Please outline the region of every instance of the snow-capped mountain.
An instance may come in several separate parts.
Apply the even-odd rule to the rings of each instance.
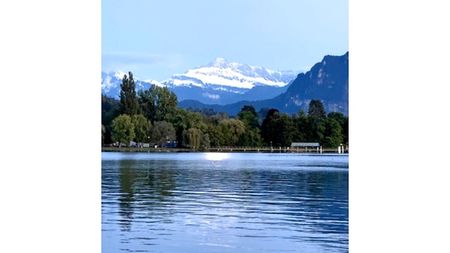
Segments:
[[[236,102],[244,99],[249,100],[255,100],[269,98],[273,97],[285,91],[287,84],[297,76],[293,71],[276,71],[261,67],[248,65],[234,62],[229,62],[222,58],[217,58],[210,64],[189,70],[183,74],[174,74],[171,79],[164,82],[165,85],[175,92],[178,96],[179,100],[194,99],[206,104],[226,104]]]
[[[184,74],[177,74],[173,75],[172,79],[168,81],[169,84],[175,86],[189,86],[204,87],[208,85],[212,85],[222,87],[244,89],[250,89],[258,85],[263,86],[283,87],[291,80],[296,77],[294,72],[283,72],[275,71],[261,67],[257,67],[233,62],[229,63],[223,58],[217,58],[215,61],[205,66],[189,70]]]
[[[184,108],[203,109],[211,109],[217,112],[225,112],[231,115],[236,115],[244,105],[252,105],[258,111],[264,108],[276,108],[283,112],[292,114],[297,113],[301,110],[308,111],[309,102],[313,99],[317,99],[321,100],[327,112],[339,112],[348,115],[349,54],[348,52],[343,55],[336,56],[328,55],[323,58],[321,62],[316,63],[310,70],[305,73],[300,73],[295,80],[293,80],[285,92],[273,98],[256,101],[245,100],[225,105],[215,105],[202,103],[194,100],[185,100],[180,102],[179,106]]]
[[[114,72],[102,72],[102,84],[101,82],[102,93],[110,97],[119,98],[120,92],[120,87],[123,78],[126,73],[122,71],[118,71]],[[134,78],[136,85],[136,90],[144,90],[150,88],[152,84],[158,86],[162,87],[165,85],[155,80],[141,80],[135,76]]]
[[[152,80],[140,80],[135,77],[137,89],[146,89],[152,84],[168,87],[171,90],[178,96],[178,100],[194,99],[207,104],[224,104],[233,103],[242,100],[257,100],[271,98],[276,96],[286,91],[288,85],[297,75],[292,71],[276,71],[262,67],[254,66],[233,62],[229,62],[222,58],[217,58],[210,64],[189,70],[182,74],[174,74],[170,79],[160,82]],[[120,72],[112,72],[108,73],[102,72],[102,92],[110,96],[117,97],[120,92],[120,83],[124,73]]]

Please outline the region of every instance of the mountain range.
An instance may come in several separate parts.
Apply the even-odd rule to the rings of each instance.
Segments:
[[[275,108],[287,113],[296,113],[300,110],[307,111],[310,100],[317,99],[322,101],[327,112],[337,111],[348,115],[348,52],[340,56],[326,55],[321,62],[315,64],[308,72],[295,75],[293,71],[276,71],[262,67],[251,66],[234,62],[229,62],[222,58],[217,58],[210,64],[189,70],[183,74],[175,74],[168,80],[161,82],[153,80],[141,80],[135,77],[137,90],[142,89],[148,89],[151,85],[166,86],[178,96],[179,107],[195,109],[211,109],[217,112],[226,112],[231,115],[236,115],[244,105],[252,105],[257,110],[268,108]],[[124,74],[123,72],[102,72],[102,93],[115,98],[119,97],[121,80]]]
[[[170,79],[160,82],[153,80],[141,80],[135,77],[137,89],[146,89],[153,84],[167,87],[177,95],[179,101],[186,100],[195,100],[207,104],[214,104],[225,105],[243,100],[256,99],[267,99],[282,93],[286,91],[288,84],[295,78],[296,73],[292,71],[277,71],[262,67],[233,62],[229,62],[222,58],[217,58],[212,62],[204,66],[188,70],[183,74],[174,74]],[[123,72],[102,72],[102,93],[112,97],[118,98],[120,91],[120,84],[124,74]]]
[[[194,100],[187,100],[181,101],[179,105],[184,108],[207,109],[211,109],[217,112],[226,112],[231,115],[236,115],[244,105],[253,105],[257,111],[266,108],[276,108],[286,113],[296,113],[302,110],[307,112],[309,103],[313,99],[318,99],[322,101],[327,112],[340,112],[348,116],[348,56],[348,52],[341,56],[333,56],[329,55],[325,56],[321,62],[315,64],[310,70],[305,73],[300,73],[295,80],[291,82],[286,91],[270,99],[241,101],[227,105],[209,104],[204,104]]]

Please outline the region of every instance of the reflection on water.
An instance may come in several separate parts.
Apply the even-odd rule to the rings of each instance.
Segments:
[[[206,160],[215,161],[219,161],[223,160],[228,159],[231,157],[231,154],[227,153],[205,153],[204,155],[204,159]]]
[[[203,153],[179,154],[137,154],[103,153],[102,158],[102,244],[103,252],[294,252],[348,252],[348,156],[312,156],[293,154],[243,154]]]

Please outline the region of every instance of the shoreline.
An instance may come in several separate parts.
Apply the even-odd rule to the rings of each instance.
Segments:
[[[224,153],[294,153],[317,154],[349,154],[348,149],[344,152],[339,153],[337,148],[333,149],[323,149],[322,153],[317,151],[316,149],[298,149],[276,148],[272,148],[238,147],[233,147],[211,148],[200,150],[196,150],[185,148],[148,148],[126,147],[102,147],[101,152],[129,152],[152,153],[201,153],[205,152]]]

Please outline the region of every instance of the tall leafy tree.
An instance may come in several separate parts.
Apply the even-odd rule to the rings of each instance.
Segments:
[[[157,87],[158,92],[157,101],[156,120],[168,120],[174,115],[176,111],[177,101],[177,96],[166,87]]]
[[[327,118],[325,122],[325,131],[322,143],[326,147],[335,148],[339,146],[343,142],[344,138],[341,126],[340,126],[339,122],[332,118]]]
[[[163,145],[168,141],[172,141],[176,139],[176,133],[174,128],[172,124],[168,122],[164,121],[156,121],[152,127],[151,140],[159,145]]]
[[[221,130],[220,129],[218,125],[218,123],[214,124],[210,124],[208,125],[206,130],[205,131],[209,138],[210,142],[210,146],[217,147],[224,145],[225,141]]]
[[[260,127],[258,118],[258,114],[256,112],[254,107],[250,105],[245,105],[238,114],[238,117],[247,127],[252,128],[258,128]]]
[[[113,140],[119,142],[119,146],[121,146],[121,144],[128,144],[135,137],[134,126],[132,122],[131,117],[125,114],[122,114],[115,118],[112,122],[112,136]]]
[[[289,116],[285,114],[281,114],[277,109],[270,109],[267,115],[263,122],[261,129],[261,134],[266,144],[267,145],[271,145],[277,147],[285,147],[291,145],[293,133],[295,129],[293,121]]]
[[[134,115],[131,117],[135,132],[135,140],[136,142],[141,144],[147,141],[148,141],[148,139],[151,127],[151,122],[141,114],[136,114],[138,115]]]
[[[349,118],[347,117],[346,116],[345,121],[343,127],[344,143],[348,144],[349,142]]]
[[[326,125],[326,118],[310,117],[309,116],[308,123],[309,132],[308,139],[310,141],[322,143],[324,139],[325,135]]]
[[[328,114],[328,118],[336,120],[338,122],[342,129],[343,141],[343,143],[348,143],[348,117],[341,113],[337,112],[332,112]]]
[[[128,75],[124,75],[121,86],[120,97],[121,113],[124,114],[132,115],[140,113],[139,112],[139,106],[138,99],[136,93],[136,87],[132,72],[129,72]]]
[[[291,145],[293,136],[295,129],[294,123],[292,118],[285,114],[282,114],[276,123],[276,126],[278,130],[278,136],[277,134],[278,139],[276,140],[276,144],[283,147],[287,147]]]
[[[309,133],[309,126],[308,117],[303,110],[293,117],[294,131],[293,129],[292,137],[293,141],[298,142],[307,142],[310,134]]]
[[[139,102],[141,110],[142,110],[147,118],[153,122],[156,121],[168,121],[172,118],[176,116],[177,108],[177,96],[166,87],[160,87],[153,85],[147,90],[143,91],[139,91]]]
[[[309,104],[308,115],[311,117],[323,118],[326,117],[325,109],[324,108],[323,103],[319,100],[311,100]]]
[[[199,129],[195,128],[190,128],[188,129],[183,131],[183,142],[185,146],[194,149],[199,149],[201,146],[202,138],[203,134]]]
[[[240,137],[238,142],[238,146],[255,147],[263,146],[262,145],[262,141],[260,133],[260,131],[258,128],[250,129],[249,130],[246,126],[246,130],[244,132]]]
[[[156,101],[155,95],[156,97],[155,90],[154,92],[156,86],[152,85],[148,90],[140,90],[138,93],[138,100],[140,107],[141,110],[144,116],[148,119],[153,123],[155,122],[156,118],[156,110],[157,106]]]
[[[106,126],[110,124],[114,118],[116,118],[120,113],[120,102],[116,99],[107,96],[102,94],[101,100],[102,118],[102,124]]]
[[[276,145],[276,141],[278,133],[277,134],[278,129],[275,128],[277,127],[276,123],[280,116],[279,110],[271,108],[267,113],[265,118],[262,123],[261,128],[261,135],[266,145]]]
[[[238,145],[243,146],[252,146],[254,147],[261,146],[262,142],[260,134],[260,128],[258,116],[254,107],[250,105],[245,105],[238,114],[238,118],[244,123],[245,127],[245,131],[240,137]]]
[[[192,128],[196,128],[205,133],[207,127],[205,120],[200,113],[188,111],[183,109],[177,108],[174,113],[169,120],[173,125],[176,131],[176,138],[179,146],[183,145],[183,131]]]
[[[207,133],[203,133],[202,136],[200,144],[200,148],[202,149],[206,149],[210,147],[210,141],[209,134]]]
[[[241,135],[245,132],[245,126],[243,122],[237,119],[224,119],[219,122],[219,127],[221,132],[222,132],[224,144],[222,145],[229,146],[235,146],[237,145]]]
[[[113,119],[117,117],[120,113],[120,102],[117,100],[111,97],[105,96],[107,95],[102,95],[101,99],[102,117],[102,123],[105,127],[104,132],[104,140],[103,138],[104,143],[112,143],[111,128],[111,124]]]

